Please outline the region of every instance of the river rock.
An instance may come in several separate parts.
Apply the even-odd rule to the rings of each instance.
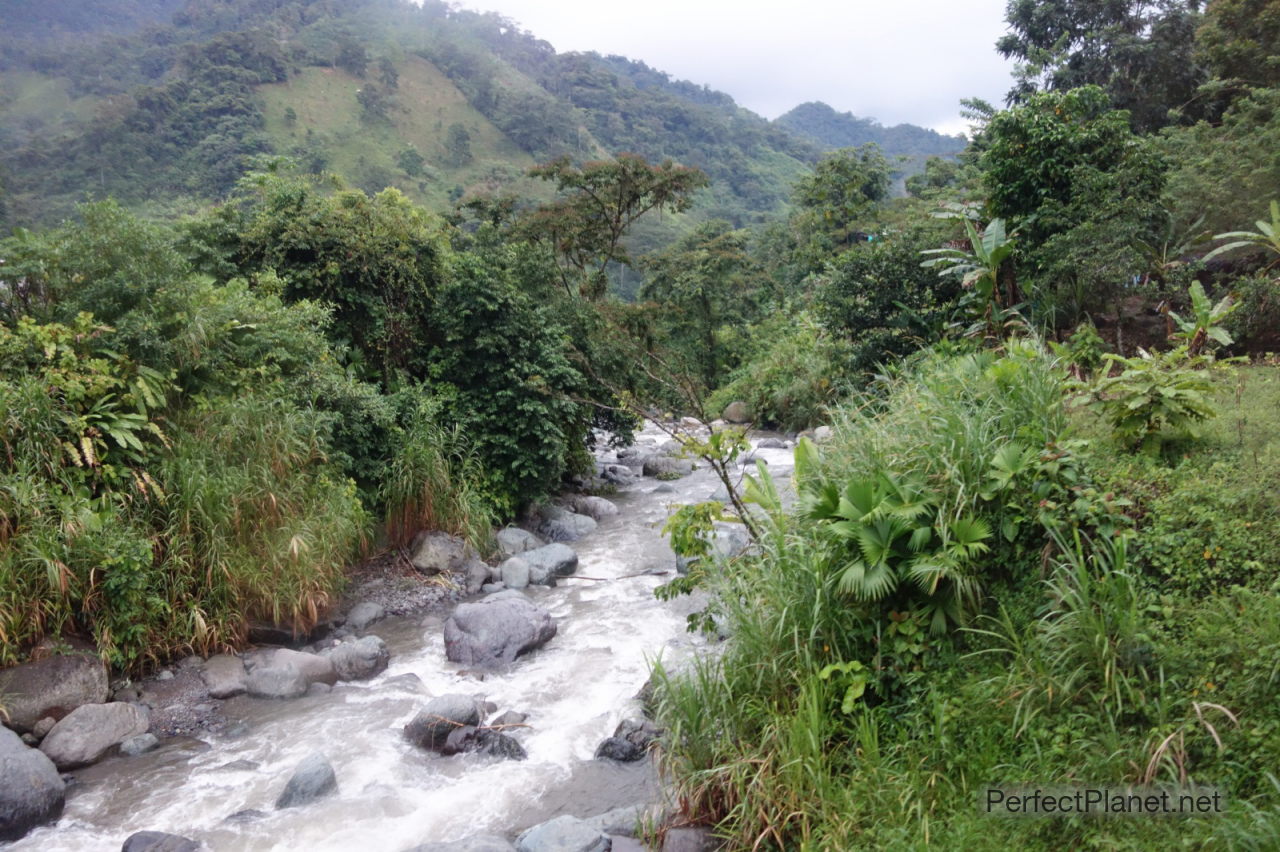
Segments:
[[[507,587],[505,583],[499,581],[484,584],[481,588],[481,593],[488,595],[494,594],[505,590]]]
[[[825,425],[816,427],[813,431],[813,439],[817,442],[823,442],[831,439],[834,433],[832,427]]]
[[[661,735],[661,730],[646,719],[627,719],[619,723],[612,736],[601,742],[595,753],[595,759],[609,759],[622,762],[630,762],[643,759],[651,742]]]
[[[411,546],[413,554],[411,561],[415,568],[427,574],[435,574],[447,572],[457,572],[476,554],[463,538],[446,533],[433,531],[418,534]]]
[[[531,566],[526,560],[519,556],[512,556],[503,562],[500,567],[502,581],[507,589],[520,590],[525,588],[530,584],[531,576]],[[549,572],[543,571],[544,580]]]
[[[159,831],[142,831],[134,834],[125,840],[120,852],[199,852],[204,848],[202,844],[184,837]]]
[[[213,656],[203,663],[201,675],[212,698],[224,699],[243,694],[246,690],[246,680],[247,674],[242,660],[238,656],[223,654]]]
[[[276,809],[282,809],[307,804],[336,790],[336,777],[333,767],[321,753],[313,753],[300,764],[276,802]]]
[[[635,481],[635,473],[630,467],[624,464],[602,464],[599,469],[599,475],[605,482],[621,486],[628,485]]]
[[[478,835],[461,840],[448,842],[434,842],[416,846],[405,852],[515,852],[515,847],[504,838],[494,835]]]
[[[390,653],[384,641],[376,635],[367,635],[358,639],[349,638],[325,652],[333,665],[339,680],[346,681],[369,679],[384,671],[389,665]]]
[[[751,544],[750,536],[741,524],[717,524],[711,536],[710,542],[712,555],[720,559],[728,559],[738,556],[747,550]]]
[[[353,606],[346,616],[345,626],[354,631],[362,630],[385,617],[385,611],[382,605],[372,601],[363,601]]]
[[[137,756],[152,750],[159,745],[159,740],[154,734],[144,733],[129,738],[121,742],[119,749],[121,754],[128,756]]]
[[[771,437],[762,439],[756,445],[757,449],[788,449],[789,447],[786,441],[778,438]]]
[[[455,730],[469,726],[477,726],[480,721],[480,712],[474,697],[458,694],[446,694],[432,699],[404,728],[404,735],[417,746],[434,751],[441,751],[445,746],[449,736]]]
[[[499,551],[503,556],[513,556],[542,546],[543,542],[533,533],[517,527],[507,527],[497,533],[496,540]]]
[[[544,538],[553,542],[575,541],[594,531],[597,525],[593,518],[552,506],[541,509],[543,520],[539,527],[539,531]]]
[[[56,724],[57,720],[50,716],[46,716],[37,722],[31,730],[31,734],[38,739],[43,739]]]
[[[21,733],[30,731],[39,720],[49,716],[60,718],[82,705],[104,703],[109,697],[109,686],[106,668],[98,657],[87,653],[74,653],[51,657],[0,670],[0,705],[5,708],[8,726]]]
[[[251,668],[250,677],[261,668],[295,668],[303,675],[308,685],[319,682],[332,686],[339,678],[332,660],[326,656],[288,649],[276,649],[250,657]]]
[[[526,751],[520,743],[509,735],[496,731],[480,729],[476,738],[478,752],[485,755],[512,760],[525,760],[528,756]]]
[[[118,702],[82,705],[58,722],[41,743],[40,749],[61,770],[74,769],[94,763],[110,749],[129,738],[146,732],[149,726],[149,718],[145,709],[137,705]]]
[[[548,612],[536,606],[519,592],[508,590],[475,602],[459,605],[444,625],[444,638],[447,657],[450,661],[475,665],[510,662],[520,655],[543,645],[556,634],[556,624]]]
[[[517,852],[609,852],[611,843],[608,837],[585,821],[568,815],[561,815],[549,821],[533,827],[520,834],[516,843]]]
[[[527,720],[527,715],[513,710],[509,710],[486,723],[491,727],[503,727],[523,724]]]
[[[32,828],[55,820],[62,814],[65,798],[65,784],[53,762],[43,753],[24,744],[16,733],[0,726],[0,842],[15,840],[23,836]]]
[[[308,691],[309,683],[305,675],[295,666],[286,664],[279,666],[258,665],[246,676],[245,683],[247,693],[253,697],[285,699],[301,697]]]
[[[488,580],[490,572],[490,567],[476,556],[466,561],[461,570],[464,580],[465,592],[470,595],[477,594]]]
[[[599,521],[618,514],[619,510],[615,504],[603,497],[584,495],[574,495],[567,499],[573,511]]]
[[[744,401],[733,401],[722,412],[721,418],[731,424],[745,424],[751,422],[752,418],[750,407]]]
[[[646,476],[666,478],[679,478],[692,473],[695,464],[689,459],[664,456],[652,456],[645,460],[643,466],[643,474]]]
[[[572,548],[562,543],[554,543],[525,553],[520,556],[530,567],[530,583],[535,585],[544,583],[557,576],[569,576],[576,572],[578,565],[578,556]]]

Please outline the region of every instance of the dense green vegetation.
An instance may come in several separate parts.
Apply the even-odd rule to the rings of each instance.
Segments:
[[[492,528],[590,469],[591,444],[606,432],[625,442],[640,413],[716,418],[735,401],[758,425],[796,432],[829,423],[830,438],[800,443],[790,508],[763,466],[728,502],[685,507],[667,527],[676,548],[703,561],[662,594],[706,587],[709,623],[730,635],[722,651],[684,672],[658,672],[657,710],[668,730],[662,758],[688,819],[709,823],[736,848],[1271,848],[1280,829],[1278,562],[1280,235],[1276,2],[1012,2],[1001,52],[1022,62],[1007,109],[966,100],[973,136],[957,155],[948,139],[876,126],[810,104],[790,116],[835,148],[824,152],[711,92],[618,57],[558,53],[496,16],[384,0],[149,4],[99,42],[55,28],[43,39],[4,38],[5,211],[9,224],[66,221],[45,230],[12,229],[0,249],[0,663],[18,661],[42,638],[88,635],[117,667],[136,670],[193,649],[236,646],[255,617],[306,627],[338,592],[350,561],[427,528],[452,530],[484,546]],[[1223,819],[991,819],[973,806],[987,786],[1211,783],[1229,796]],[[737,430],[684,438],[727,483],[745,443]],[[736,514],[755,543],[745,555],[715,564],[700,533]],[[933,155],[895,198],[896,154]],[[120,198],[75,205],[87,191]]]

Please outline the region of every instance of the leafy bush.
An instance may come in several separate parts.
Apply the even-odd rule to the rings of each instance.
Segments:
[[[1217,411],[1209,399],[1213,386],[1205,368],[1211,362],[1203,356],[1189,358],[1185,346],[1166,353],[1150,353],[1142,349],[1137,357],[1128,358],[1108,354],[1104,358],[1119,365],[1122,371],[1117,375],[1101,377],[1092,388],[1092,403],[1100,407],[1113,430],[1114,438],[1125,447],[1151,453],[1158,452],[1167,435],[1186,436],[1191,426],[1217,416]]]
[[[847,390],[850,346],[824,333],[808,315],[786,316],[779,314],[758,326],[755,333],[760,347],[731,377],[730,381],[711,395],[707,402],[708,414],[715,418],[730,403],[737,400],[746,402],[757,422],[789,430],[806,428],[825,419],[827,408]]]

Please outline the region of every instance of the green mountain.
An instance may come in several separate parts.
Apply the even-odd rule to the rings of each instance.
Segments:
[[[0,35],[0,212],[6,226],[48,223],[64,216],[82,199],[110,195],[153,215],[174,216],[224,196],[256,161],[284,154],[314,173],[333,172],[368,192],[394,186],[421,203],[443,211],[470,194],[509,191],[527,195],[543,191],[523,176],[530,165],[564,155],[586,160],[626,151],[701,167],[714,181],[693,216],[724,218],[740,225],[771,218],[787,210],[792,185],[827,148],[848,144],[765,119],[738,106],[730,97],[619,56],[555,52],[550,45],[495,14],[459,10],[440,0],[417,4],[401,0],[87,0],[3,0],[5,22],[18,22]],[[882,127],[881,144],[890,155],[924,151],[909,131],[935,136],[930,130]]]
[[[931,129],[908,124],[885,127],[874,119],[858,117],[849,112],[841,113],[823,102],[808,102],[798,106],[776,119],[776,123],[827,149],[858,146],[874,142],[889,154],[917,157],[955,155],[968,144],[962,136],[948,136]]]

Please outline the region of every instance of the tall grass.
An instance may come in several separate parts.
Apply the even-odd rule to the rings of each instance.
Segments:
[[[392,459],[379,489],[379,500],[385,507],[385,525],[389,544],[404,547],[420,529],[443,530],[464,537],[481,551],[489,550],[495,515],[479,483],[483,481],[478,461],[458,429],[445,427],[438,418],[439,408],[432,399],[420,403],[396,441]]]

